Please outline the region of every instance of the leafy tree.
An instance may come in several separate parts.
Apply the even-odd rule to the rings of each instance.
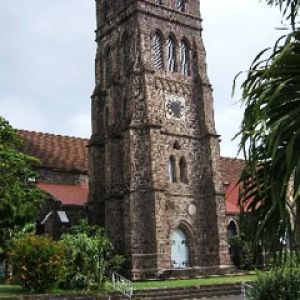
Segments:
[[[268,237],[273,237],[268,245],[269,250],[274,252],[286,246],[288,236],[290,249],[294,249],[297,245],[295,230],[299,224],[300,180],[300,84],[300,32],[296,26],[296,20],[299,13],[300,0],[266,0],[269,5],[279,6],[284,19],[290,21],[291,27],[290,32],[278,40],[273,48],[264,50],[258,54],[251,66],[246,79],[242,84],[242,97],[246,108],[241,126],[241,130],[237,135],[241,137],[240,149],[244,154],[246,165],[241,178],[242,186],[241,203],[245,210],[252,212],[259,221],[250,225],[255,227],[255,233],[256,239],[263,241]],[[272,52],[267,55],[268,51]]]
[[[71,231],[63,236],[62,243],[68,251],[67,254],[68,274],[63,284],[63,288],[72,289],[85,290],[85,291],[102,289],[107,278],[108,271],[116,270],[120,267],[124,260],[121,256],[113,254],[113,247],[111,243],[104,233],[104,230],[96,225],[89,225],[87,221],[83,219],[80,224],[71,228]]]
[[[32,182],[35,179],[36,175],[31,169],[31,165],[37,161],[33,158],[26,155],[20,151],[22,146],[22,144],[16,132],[4,118],[0,117],[0,248],[4,251],[15,232],[21,231],[25,225],[25,224],[34,222],[42,197],[42,193],[36,188]]]
[[[28,292],[43,293],[49,291],[57,285],[59,281],[63,280],[66,274],[65,254],[66,250],[61,243],[54,241],[47,237],[34,235],[24,235],[20,237],[12,240],[11,251],[11,259],[13,263],[15,279]]]

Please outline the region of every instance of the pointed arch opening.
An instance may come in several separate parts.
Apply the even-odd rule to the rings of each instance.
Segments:
[[[176,161],[175,156],[171,155],[169,159],[168,166],[168,176],[169,182],[174,183],[177,181],[176,174]]]
[[[171,35],[168,37],[167,46],[167,70],[171,72],[175,72],[176,70],[176,45],[175,40]]]
[[[186,184],[188,183],[187,170],[187,166],[185,157],[181,157],[179,162],[180,176],[180,180],[181,182]]]
[[[182,40],[180,44],[180,73],[183,75],[189,76],[190,74],[190,64],[189,47],[189,46],[187,42],[188,41]]]
[[[105,66],[104,71],[105,69],[104,76],[104,77],[106,85],[109,85],[111,83],[112,75],[112,55],[111,48],[108,46],[105,51],[105,57],[104,62]]]
[[[163,58],[163,42],[162,35],[158,32],[156,32],[153,37],[152,45],[153,51],[153,64],[154,68],[158,70],[163,69],[164,65]]]

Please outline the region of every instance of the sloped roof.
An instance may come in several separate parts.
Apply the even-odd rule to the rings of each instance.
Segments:
[[[84,205],[87,203],[88,195],[88,186],[76,185],[52,184],[46,183],[38,183],[37,186],[42,190],[50,194],[60,201],[65,205]]]
[[[18,130],[18,133],[24,141],[24,150],[27,154],[38,158],[42,167],[68,171],[74,171],[86,173],[88,169],[88,153],[87,149],[88,139],[59,135],[23,130]]]
[[[24,149],[26,153],[39,159],[42,167],[50,168],[59,170],[72,171],[87,173],[88,167],[88,152],[87,147],[89,140],[75,137],[66,136],[23,130],[18,130],[19,135],[24,139]],[[244,161],[240,159],[236,159],[227,157],[221,157],[220,164],[220,170],[223,183],[225,187],[226,209],[227,213],[232,214],[239,213],[238,200],[239,192],[236,184],[244,167]],[[65,204],[75,204],[82,205],[87,202],[88,191],[88,187],[65,185],[49,184],[39,183],[40,188],[50,193]]]
[[[220,164],[220,170],[222,178],[222,180],[225,185],[233,182],[237,182],[239,179],[245,164],[244,160],[240,159],[225,157],[221,157]]]

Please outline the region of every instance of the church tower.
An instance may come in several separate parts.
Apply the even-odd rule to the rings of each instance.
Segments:
[[[163,273],[171,275],[197,275],[215,272],[229,263],[227,251],[224,197],[219,171],[219,137],[216,133],[214,121],[212,91],[206,72],[205,51],[201,35],[201,19],[199,9],[199,0],[96,0],[97,16],[96,42],[98,46],[96,57],[96,86],[92,99],[92,136],[90,142],[90,187],[89,206],[91,219],[96,223],[103,226],[119,252],[125,256],[127,261],[126,267],[133,279],[156,277]]]

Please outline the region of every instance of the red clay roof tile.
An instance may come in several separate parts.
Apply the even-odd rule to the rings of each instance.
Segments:
[[[88,151],[87,149],[88,139],[66,136],[23,130],[18,130],[18,133],[24,141],[24,150],[27,154],[38,158],[42,167],[68,171],[74,171],[86,173],[88,169]]]

